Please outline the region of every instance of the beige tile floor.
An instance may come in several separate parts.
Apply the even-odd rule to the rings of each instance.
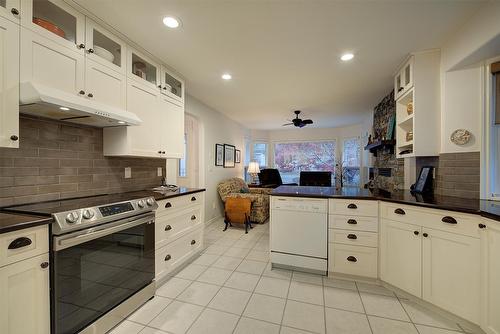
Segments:
[[[222,233],[222,221],[209,226],[205,233],[206,248],[199,256],[157,290],[156,296],[113,330],[111,334],[199,334],[279,334],[327,333],[332,334],[443,334],[466,333],[460,325],[396,295],[391,291],[379,285],[335,279],[292,271],[271,269],[269,258],[269,224],[258,225],[246,235],[241,229],[231,229]]]

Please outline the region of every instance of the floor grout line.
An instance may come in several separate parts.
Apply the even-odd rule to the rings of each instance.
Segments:
[[[358,295],[362,305],[366,319],[368,323],[371,333],[374,334],[372,326],[370,321],[368,317],[368,315],[366,311],[366,307],[365,306],[358,287],[358,283],[355,281],[354,281]]]

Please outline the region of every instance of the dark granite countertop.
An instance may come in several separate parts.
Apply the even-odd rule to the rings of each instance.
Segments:
[[[145,191],[151,194],[146,196],[153,196],[156,201],[161,200],[190,194],[207,191],[203,188],[186,188],[182,187],[175,191],[160,192],[154,191]]]
[[[305,197],[318,198],[343,198],[347,199],[351,198],[362,199],[381,200],[391,202],[453,211],[476,214],[500,221],[500,202],[476,199],[469,199],[457,197],[437,195],[425,196],[418,194],[413,194],[408,191],[399,190],[394,192],[389,192],[381,190],[374,190],[355,188],[345,188],[337,189],[333,187],[315,187],[293,186],[281,186],[273,190],[271,195],[280,196]]]
[[[52,221],[52,217],[47,217],[34,215],[3,212],[0,212],[0,234],[22,229],[43,225],[49,225]]]

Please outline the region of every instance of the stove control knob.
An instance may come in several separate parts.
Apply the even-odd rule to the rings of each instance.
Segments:
[[[66,215],[66,221],[71,224],[78,222],[79,216],[78,212],[75,211],[70,213]]]
[[[154,199],[152,198],[148,198],[146,201],[147,205],[149,206],[153,206],[154,202]]]
[[[85,211],[84,209],[82,216],[86,219],[90,219],[94,217],[94,211],[90,209],[86,209]]]
[[[137,203],[140,208],[144,208],[146,204],[144,200],[139,200]]]

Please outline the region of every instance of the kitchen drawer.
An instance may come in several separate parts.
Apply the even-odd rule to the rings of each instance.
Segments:
[[[171,272],[187,261],[195,254],[201,250],[203,245],[203,226],[199,228],[161,248],[156,250],[155,255],[155,272],[156,280]]]
[[[201,216],[202,208],[201,206],[195,206],[195,207],[173,213],[172,214],[163,212],[162,214],[156,216],[155,221],[155,248],[157,249],[162,247],[192,230],[202,224]]]
[[[339,199],[329,199],[329,214],[350,215],[362,216],[377,217],[378,215],[378,201],[374,200],[361,200]]]
[[[0,235],[0,267],[46,253],[49,251],[49,247],[48,226],[39,226],[6,233]]]
[[[329,243],[329,272],[339,273],[366,277],[377,278],[378,269],[377,264],[377,258],[378,250],[377,248]]]
[[[407,205],[402,205],[395,203],[381,203],[381,217],[387,219],[417,225],[424,227],[475,237],[480,238],[480,230],[479,225],[482,219],[478,215],[466,214],[450,211],[419,207]]]
[[[329,228],[332,228],[348,230],[364,231],[373,232],[378,232],[378,217],[371,217],[349,216],[333,215],[329,215]]]
[[[189,207],[197,205],[202,205],[204,197],[204,192],[197,192],[199,193],[190,194],[171,198],[157,201],[159,207],[156,211],[156,215],[166,212],[170,212],[175,211]]]
[[[329,229],[329,242],[345,244],[352,245],[372,247],[378,247],[378,233],[352,230]]]

